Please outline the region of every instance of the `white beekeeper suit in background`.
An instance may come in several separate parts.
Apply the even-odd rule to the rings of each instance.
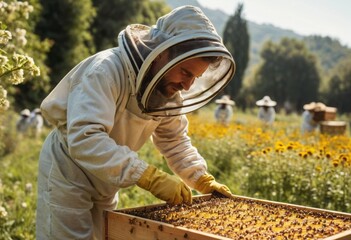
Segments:
[[[312,112],[308,110],[304,110],[303,114],[302,115],[302,119],[301,132],[303,133],[312,132],[318,128],[318,123],[313,120],[313,112]]]
[[[228,125],[229,124],[233,114],[233,107],[231,106],[235,105],[235,103],[233,100],[232,101],[228,95],[223,95],[221,98],[216,100],[215,103],[218,104],[218,105],[215,110],[215,117],[217,122],[224,125]]]
[[[103,51],[82,61],[66,75],[41,104],[42,115],[55,127],[44,143],[40,156],[38,183],[38,195],[36,229],[37,239],[103,239],[103,211],[115,209],[117,200],[115,196],[119,189],[136,184],[161,199],[173,204],[191,201],[191,192],[189,186],[203,193],[218,191],[227,196],[231,196],[229,188],[215,181],[207,171],[206,162],[192,145],[187,133],[188,122],[185,113],[195,110],[212,100],[226,85],[233,76],[235,69],[234,61],[222,42],[208,18],[197,7],[185,6],[174,10],[157,21],[156,26],[150,27],[137,24],[130,25],[118,35],[119,47]],[[164,155],[171,170],[183,180],[160,171],[139,158],[137,152],[150,137],[158,150]],[[194,76],[192,71],[182,65],[200,58],[213,58],[217,60]],[[192,79],[191,85],[182,87],[178,84],[163,86],[167,75],[174,72],[182,77]],[[162,95],[162,89],[167,89],[167,93],[173,92],[171,96]]]
[[[32,131],[32,135],[35,137],[39,137],[42,131],[42,130],[44,123],[43,118],[41,114],[41,110],[39,108],[35,108],[31,113],[30,119],[29,119],[31,131]]]
[[[302,119],[301,132],[304,133],[312,132],[318,129],[319,127],[319,120],[318,122],[315,118],[315,113],[321,111],[325,111],[326,107],[326,105],[320,102],[312,102],[308,104],[305,104],[303,107],[304,111],[302,115]]]
[[[274,106],[276,106],[276,101],[270,100],[272,99],[268,96],[264,96],[263,98],[257,101],[256,100],[256,104],[259,108],[258,115],[258,117],[264,124],[271,125],[274,123],[275,119],[276,112],[275,111]]]
[[[25,135],[27,132],[30,125],[30,114],[31,114],[29,109],[23,109],[20,113],[20,117],[17,121],[16,124],[16,129],[17,133],[21,135]]]

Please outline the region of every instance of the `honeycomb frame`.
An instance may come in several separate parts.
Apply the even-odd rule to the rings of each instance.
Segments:
[[[268,239],[311,239],[342,240],[351,239],[351,214],[346,213],[277,202],[237,196],[232,199],[219,198],[211,195],[194,196],[192,206],[184,205],[170,206],[166,204],[159,204],[133,208],[129,208],[106,212],[106,239],[119,240],[135,239],[139,240],[162,239],[182,240],[209,239]],[[282,217],[272,215],[275,210],[280,210]],[[216,209],[213,205],[221,205],[221,210]],[[252,214],[248,214],[249,207],[253,207]],[[289,221],[288,216],[296,218]],[[260,218],[260,211],[264,217]]]

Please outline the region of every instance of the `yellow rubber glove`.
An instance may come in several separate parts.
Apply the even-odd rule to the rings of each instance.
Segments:
[[[219,183],[215,181],[215,179],[212,175],[208,174],[205,174],[199,178],[195,185],[195,189],[204,194],[212,193],[215,191],[216,191],[225,196],[229,198],[233,197],[233,196],[229,188],[225,185]]]
[[[162,171],[151,165],[150,164],[138,181],[136,185],[150,192],[156,197],[167,202],[168,203],[174,205],[182,203],[186,203],[190,204],[192,201],[192,197],[191,190],[182,180],[177,177]]]

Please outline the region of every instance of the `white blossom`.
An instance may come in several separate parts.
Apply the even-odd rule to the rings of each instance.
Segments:
[[[6,210],[3,206],[0,206],[0,218],[6,218],[8,214]]]
[[[24,76],[40,76],[40,69],[34,62],[33,58],[25,55],[18,54],[15,52],[21,52],[23,47],[27,44],[26,30],[21,28],[14,29],[7,29],[7,25],[6,21],[12,22],[17,20],[19,18],[24,18],[28,19],[29,15],[35,8],[26,1],[13,1],[7,4],[4,0],[0,0],[0,16],[1,16],[0,25],[0,82],[5,81],[7,87],[10,84],[16,85],[21,83],[25,80]],[[0,85],[0,114],[9,108],[10,104],[9,100],[7,98],[7,92],[5,88]],[[30,185],[26,186],[26,191],[30,191]]]
[[[3,88],[4,87],[0,85],[0,98],[7,98],[7,90]]]
[[[7,64],[9,60],[7,56],[0,55],[0,67],[1,67]]]
[[[4,44],[6,45],[11,38],[12,40],[12,33],[10,31],[6,30],[0,30],[0,44]]]
[[[29,193],[30,192],[32,192],[33,188],[32,183],[26,183],[25,187],[25,191]]]
[[[9,80],[12,84],[17,85],[23,82],[24,80],[24,70],[22,69],[18,69],[20,70],[16,70],[11,72],[11,76]]]
[[[19,45],[23,47],[24,46],[27,44],[26,34],[26,30],[24,29],[17,28],[16,31],[16,38]]]
[[[10,103],[7,99],[3,98],[0,98],[0,112],[4,112],[5,111],[9,108],[10,104]]]
[[[8,4],[6,2],[2,1],[0,1],[0,9],[4,9],[8,7]]]

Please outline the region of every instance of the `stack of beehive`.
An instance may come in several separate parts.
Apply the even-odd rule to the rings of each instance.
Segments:
[[[316,118],[320,119],[320,129],[321,133],[335,135],[344,134],[346,130],[346,125],[347,125],[345,121],[338,121],[336,120],[337,108],[333,107],[327,107],[322,111],[316,112]]]

